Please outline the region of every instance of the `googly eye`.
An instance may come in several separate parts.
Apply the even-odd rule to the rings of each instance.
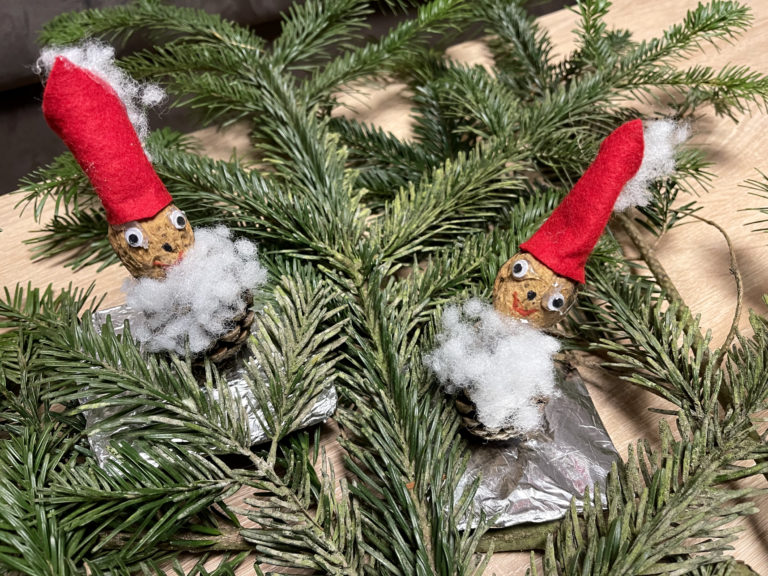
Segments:
[[[124,234],[125,239],[128,245],[134,248],[145,247],[144,236],[141,228],[137,227],[129,227],[125,229]]]
[[[551,311],[558,311],[562,310],[565,304],[565,300],[562,294],[558,293],[553,293],[555,294],[550,295],[547,301],[547,309]]]
[[[514,278],[521,278],[525,276],[529,268],[529,264],[525,259],[521,259],[514,262],[512,268],[512,274]]]
[[[169,216],[170,220],[174,227],[180,230],[184,229],[186,227],[187,221],[185,214],[180,210],[174,210]]]

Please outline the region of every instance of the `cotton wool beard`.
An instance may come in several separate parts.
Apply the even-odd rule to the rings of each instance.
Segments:
[[[425,358],[425,362],[434,372],[449,395],[462,389],[476,406],[477,420],[488,428],[514,428],[524,435],[543,427],[543,419],[537,400],[555,395],[556,375],[553,358],[560,348],[558,340],[530,326],[498,312],[489,304],[473,299],[458,307],[449,307],[444,311],[442,331],[437,337],[439,346]]]
[[[150,352],[170,351],[184,355],[188,344],[191,353],[196,354],[202,352],[233,327],[232,319],[245,310],[247,293],[265,282],[267,273],[258,260],[256,245],[245,239],[231,240],[229,228],[221,227],[195,229],[195,243],[180,263],[168,269],[165,279],[144,278],[128,280],[123,287],[127,305],[138,313],[132,324],[132,335]]]

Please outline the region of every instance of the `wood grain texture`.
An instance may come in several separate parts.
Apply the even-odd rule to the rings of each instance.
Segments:
[[[753,197],[742,185],[744,180],[757,177],[756,169],[768,170],[768,159],[763,158],[764,134],[768,133],[768,116],[759,113],[739,118],[738,124],[728,119],[719,119],[709,112],[694,124],[694,142],[705,150],[715,175],[710,192],[699,197],[703,215],[725,228],[732,239],[745,282],[745,306],[766,313],[760,296],[768,290],[768,236],[753,231],[756,214],[747,210],[768,204],[768,201]],[[703,327],[712,330],[715,346],[723,341],[730,325],[735,304],[734,282],[728,268],[728,251],[722,235],[707,224],[691,223],[670,231],[657,245],[658,256],[688,305],[701,317]],[[3,254],[0,260],[0,285],[12,286],[19,282],[42,286],[52,283],[59,289],[71,283],[84,287],[95,281],[97,293],[107,293],[107,306],[123,302],[120,285],[128,275],[116,265],[97,274],[93,266],[76,273],[62,266],[61,260],[32,263],[30,249],[22,243],[35,227],[30,209],[22,215],[13,208],[19,197],[0,197],[0,223]],[[659,398],[611,378],[599,368],[586,367],[581,371],[601,416],[617,448],[626,455],[626,446],[640,438],[656,438],[659,416],[648,411],[648,407],[666,407]],[[609,18],[610,25],[629,29],[640,39],[656,36],[697,4],[697,0],[645,0],[616,0]],[[746,64],[763,73],[768,73],[768,1],[751,0],[755,26],[734,45],[723,45],[719,52],[708,46],[704,55],[688,60],[713,65]],[[408,98],[399,84],[344,100],[347,108],[339,113],[352,114],[406,137],[410,134]],[[734,555],[762,574],[768,570],[768,496],[757,501],[762,511],[744,522],[745,531],[735,546]],[[548,29],[560,55],[567,54],[574,46],[575,15],[563,10],[540,19]],[[241,128],[222,133],[207,130],[197,133],[208,149],[221,158],[228,156],[232,148],[247,144],[247,137]],[[490,563],[487,574],[524,575],[528,564],[529,554],[497,554]],[[487,64],[488,53],[480,43],[467,43],[452,49],[453,57]],[[324,430],[324,441],[330,454],[338,453],[333,425]],[[765,479],[752,479],[752,485],[766,487]],[[250,574],[250,568],[244,565],[239,574]],[[740,326],[748,332],[745,314]]]

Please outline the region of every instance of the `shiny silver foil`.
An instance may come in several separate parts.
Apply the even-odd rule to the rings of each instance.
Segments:
[[[257,404],[245,377],[247,372],[245,361],[254,361],[248,356],[247,345],[233,363],[221,372],[222,379],[227,382],[233,395],[237,394],[245,403],[251,441],[255,445],[265,442],[269,439],[261,424],[263,418],[260,410],[254,408]],[[294,431],[326,421],[335,412],[337,404],[337,392],[332,384],[319,393],[312,407],[300,422],[295,425]],[[96,311],[92,315],[94,325],[98,331],[106,322],[109,315],[116,334],[121,333],[125,321],[133,318],[136,313],[124,304],[112,308]],[[102,466],[110,456],[109,445],[111,434],[95,433],[89,435],[89,441],[95,456]],[[86,423],[89,429],[113,413],[115,409],[100,408],[85,412]]]
[[[551,398],[544,408],[545,428],[536,434],[501,442],[481,443],[470,439],[471,455],[468,466],[457,487],[457,497],[479,476],[480,482],[474,501],[474,516],[466,521],[460,528],[476,526],[481,511],[489,518],[494,518],[493,528],[502,528],[529,522],[545,522],[563,517],[569,508],[572,497],[581,498],[585,489],[596,484],[603,489],[606,477],[618,455],[582,381],[576,370],[558,365],[558,394]]]

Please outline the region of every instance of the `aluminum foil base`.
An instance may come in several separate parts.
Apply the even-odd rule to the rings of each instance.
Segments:
[[[586,488],[597,484],[603,489],[606,477],[618,455],[583,383],[576,370],[559,364],[558,393],[544,407],[545,429],[533,436],[492,443],[472,443],[470,460],[457,488],[457,497],[479,476],[481,481],[473,502],[476,515],[463,524],[462,529],[476,525],[481,509],[488,518],[495,518],[494,529],[530,522],[545,522],[563,517],[570,505],[572,497],[581,498]]]
[[[227,383],[232,393],[238,395],[245,403],[251,442],[255,445],[265,442],[269,439],[261,423],[263,419],[259,410],[254,408],[257,404],[245,377],[247,372],[245,361],[254,361],[249,356],[247,345],[236,358],[228,363],[226,368],[221,373],[222,379]],[[301,421],[295,425],[294,431],[323,422],[335,413],[337,402],[337,392],[332,384],[319,393],[312,407]],[[94,325],[99,331],[110,315],[114,331],[121,334],[125,320],[130,320],[137,314],[126,305],[120,305],[112,308],[96,311],[92,315]],[[111,434],[90,434],[89,440],[93,453],[102,465],[109,457],[109,443]],[[91,427],[110,415],[115,410],[102,408],[87,411],[85,415],[87,427]]]

